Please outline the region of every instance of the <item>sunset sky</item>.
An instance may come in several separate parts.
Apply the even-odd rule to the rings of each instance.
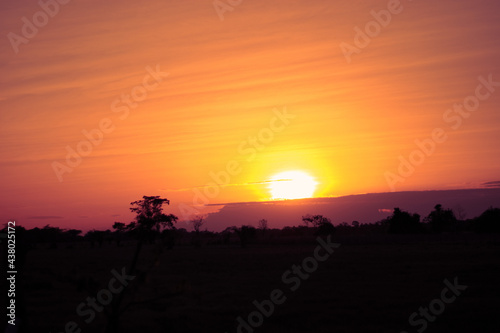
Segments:
[[[271,200],[270,181],[280,172],[300,170],[317,181],[314,197],[328,197],[377,192],[479,188],[500,178],[500,3],[493,0],[468,1],[462,0],[365,1],[245,0],[226,11],[220,17],[212,1],[72,1],[47,7],[53,16],[37,13],[43,10],[38,1],[3,1],[0,14],[1,46],[0,106],[2,221],[15,220],[28,227],[50,225],[79,229],[110,228],[114,221],[130,222],[129,203],[146,195],[160,195],[172,201],[168,211],[183,217],[182,209],[206,210],[196,205]],[[446,141],[435,143],[434,152],[413,154],[424,159],[409,175],[399,175],[400,156],[408,160],[418,147],[414,140],[429,140],[436,129]],[[391,15],[390,22],[367,25],[381,28],[355,40],[357,34],[382,10]],[[69,166],[67,147],[76,148],[93,150]],[[357,45],[370,40],[347,58],[340,45]],[[467,100],[475,111],[446,111]],[[216,174],[228,185],[208,188]],[[388,173],[404,178],[391,187],[387,179]],[[96,145],[90,143],[83,132],[93,132]],[[205,203],[196,193],[214,193]],[[219,176],[229,168],[232,172],[226,180]],[[137,100],[125,101],[131,93]]]

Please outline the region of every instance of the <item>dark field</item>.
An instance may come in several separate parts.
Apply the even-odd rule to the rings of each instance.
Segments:
[[[413,235],[333,236],[332,241],[342,244],[303,281],[295,292],[290,290],[296,283],[282,281],[282,275],[294,265],[301,265],[304,259],[313,255],[318,243],[314,237],[290,239],[280,242],[254,243],[243,249],[236,244],[224,245],[207,245],[197,248],[187,245],[179,245],[170,250],[159,251],[155,245],[144,246],[139,260],[137,276],[124,291],[123,305],[131,304],[120,318],[121,332],[237,332],[237,316],[246,319],[257,308],[251,302],[267,300],[274,289],[282,289],[286,302],[274,306],[274,313],[264,320],[255,332],[408,332],[424,331],[423,324],[409,325],[409,316],[435,299],[439,299],[447,278],[452,284],[456,276],[458,284],[468,286],[455,300],[446,305],[443,312],[427,324],[426,332],[500,332],[500,236],[470,234],[438,235]],[[98,291],[109,286],[113,268],[118,271],[129,266],[135,247],[132,241],[121,247],[105,243],[101,248],[92,248],[84,242],[69,246],[62,244],[55,250],[40,246],[27,252],[24,276],[18,276],[19,284],[24,288],[27,316],[27,332],[63,332],[66,322],[75,321],[83,332],[104,332],[106,325],[106,307],[88,324],[83,321],[90,316],[78,316],[75,308],[89,297],[95,297]],[[251,332],[241,327],[239,332]]]

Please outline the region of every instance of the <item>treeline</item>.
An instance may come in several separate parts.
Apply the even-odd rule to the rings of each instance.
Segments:
[[[160,243],[169,250],[176,244],[189,245],[196,247],[207,245],[223,245],[238,244],[245,248],[249,243],[263,241],[270,242],[285,238],[302,237],[333,234],[416,234],[455,233],[465,232],[488,233],[500,233],[500,208],[489,208],[479,216],[471,219],[458,218],[452,209],[446,209],[438,204],[428,215],[422,218],[419,214],[404,211],[396,207],[390,217],[374,223],[343,222],[334,226],[330,219],[321,215],[307,215],[302,217],[302,225],[296,226],[287,226],[281,229],[269,229],[267,220],[263,219],[257,222],[257,227],[249,225],[228,227],[222,232],[202,231],[201,227],[204,223],[204,217],[197,217],[190,221],[193,227],[193,231],[188,231],[184,228],[178,228],[172,223],[165,228],[138,229],[134,222],[127,224],[120,222],[115,222],[112,226],[112,230],[92,230],[83,235],[82,230],[72,229],[63,229],[47,225],[42,228],[25,229],[21,226],[16,227],[16,233],[21,234],[24,242],[32,248],[39,244],[44,244],[49,248],[57,248],[58,244],[65,243],[68,248],[73,243],[86,243],[91,247],[101,247],[105,245],[121,246],[140,238],[147,243]],[[0,231],[6,233],[6,227]]]
[[[395,208],[392,215],[381,222],[386,226],[388,233],[397,234],[423,233],[464,232],[493,233],[500,233],[500,209],[491,207],[484,212],[479,216],[472,219],[459,219],[452,209],[444,209],[439,203],[427,216],[421,219],[420,215],[411,213]]]

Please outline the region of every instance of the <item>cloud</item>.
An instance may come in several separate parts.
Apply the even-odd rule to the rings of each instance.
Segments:
[[[53,216],[47,215],[49,216],[30,216],[26,218],[29,219],[35,219],[39,220],[54,219],[61,219],[64,217],[60,216]]]
[[[416,191],[366,194],[354,195],[332,198],[317,198],[271,202],[238,203],[227,204],[217,212],[209,215],[206,223],[214,230],[221,230],[236,223],[239,225],[254,224],[261,218],[267,219],[272,227],[280,227],[301,224],[301,216],[308,214],[318,214],[323,215],[331,219],[334,225],[355,220],[364,223],[379,221],[384,218],[381,214],[393,213],[391,209],[379,208],[383,207],[399,207],[403,210],[426,216],[438,202],[445,207],[452,207],[458,204],[472,216],[478,216],[490,206],[496,206],[500,197],[500,188],[496,189],[478,189],[431,191]]]
[[[500,181],[489,181],[491,182],[486,182],[481,185],[488,188],[500,188]]]

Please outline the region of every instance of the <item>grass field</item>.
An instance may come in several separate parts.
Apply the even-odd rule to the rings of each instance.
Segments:
[[[446,286],[443,281],[458,279],[458,283],[467,287],[453,302],[445,305],[444,311],[428,324],[425,332],[463,332],[500,333],[500,237],[491,235],[456,234],[452,235],[415,235],[333,236],[332,240],[342,245],[303,280],[295,292],[289,289],[294,283],[285,283],[281,276],[295,264],[300,265],[305,258],[312,256],[318,243],[313,237],[306,239],[291,239],[280,244],[271,242],[250,244],[246,249],[236,245],[192,247],[184,244],[160,253],[154,245],[144,246],[139,262],[140,271],[125,290],[123,305],[134,302],[124,313],[120,320],[121,332],[236,332],[238,325],[236,319],[240,316],[246,320],[251,312],[256,311],[254,300],[261,302],[269,298],[273,289],[280,289],[286,299],[283,304],[275,305],[272,313],[254,332],[417,332],[423,325],[411,326],[408,320],[411,314],[438,298]],[[103,332],[106,322],[106,308],[89,323],[84,322],[85,317],[76,315],[77,306],[106,286],[113,276],[112,269],[119,271],[130,263],[135,247],[132,242],[119,247],[105,243],[102,248],[92,248],[85,242],[72,246],[61,246],[57,249],[49,249],[41,246],[28,252],[21,283],[26,303],[27,332],[63,332],[66,321],[75,321],[83,332]],[[240,332],[252,332],[240,327]]]

